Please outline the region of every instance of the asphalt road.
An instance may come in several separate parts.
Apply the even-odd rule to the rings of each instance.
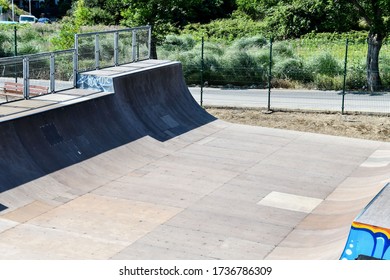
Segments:
[[[340,91],[301,90],[281,89],[272,89],[270,100],[271,109],[300,109],[309,110],[332,111],[342,111],[342,95]],[[204,88],[202,104],[206,106],[223,106],[268,108],[268,89],[232,89],[210,88]],[[352,93],[348,92],[345,96],[344,103],[345,112],[356,112],[390,113],[390,93],[372,95],[367,93]],[[189,87],[190,92],[199,104],[201,103],[200,87]]]

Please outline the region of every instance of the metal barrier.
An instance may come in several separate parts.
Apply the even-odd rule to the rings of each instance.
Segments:
[[[338,39],[306,40],[300,39],[276,41],[259,36],[238,39],[232,43],[225,44],[198,40],[190,35],[172,35],[166,37],[165,43],[158,46],[159,59],[167,59],[181,62],[183,66],[183,73],[186,81],[195,95],[200,105],[261,107],[268,111],[277,110],[284,110],[327,111],[346,113],[360,113],[390,114],[390,43],[383,43],[379,59],[382,85],[373,91],[369,90],[367,86],[367,74],[366,61],[367,45],[366,41]]]
[[[31,90],[37,86],[45,89],[42,94],[52,93],[76,87],[78,74],[82,72],[116,66],[142,60],[150,59],[151,55],[151,26],[142,26],[140,27],[109,31],[75,34],[74,49],[27,55],[0,58],[0,85],[3,89],[0,96],[4,96],[8,103],[8,95],[12,97],[13,100],[22,99],[29,99],[32,94]],[[6,82],[8,87],[11,82],[13,88],[8,90],[7,94]]]
[[[75,34],[75,47],[76,53],[74,63],[74,76],[76,77],[78,73],[82,72],[110,67],[142,60],[150,59],[151,55],[151,26],[143,26],[141,27],[131,28],[109,31]],[[131,45],[131,51],[127,50]]]
[[[3,84],[3,92],[0,94],[7,97],[8,95],[13,96],[13,99],[29,99],[31,86],[39,86],[46,87],[48,91],[42,92],[42,94],[51,93],[62,90],[69,89],[74,87],[73,69],[68,65],[72,65],[72,60],[74,60],[75,49],[19,56],[9,57],[0,59],[0,83]],[[6,82],[17,83],[20,87],[20,91],[14,89],[12,94],[7,94],[7,89],[4,87]]]

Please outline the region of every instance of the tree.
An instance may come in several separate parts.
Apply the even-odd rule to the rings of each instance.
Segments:
[[[276,6],[279,2],[283,3],[287,1],[279,0],[236,0],[237,8],[248,15],[254,20],[263,20],[267,15],[269,10]]]
[[[379,55],[384,39],[388,36],[390,29],[390,4],[389,0],[351,0],[353,1],[348,1],[358,13],[365,21],[369,28],[369,33],[367,39],[368,46],[367,59],[367,86],[370,91],[377,91],[381,86],[381,81],[379,71]]]
[[[272,33],[274,37],[285,38],[298,37],[309,32],[342,32],[357,29],[359,20],[363,19],[368,27],[369,31],[367,39],[368,46],[367,59],[367,88],[371,91],[375,91],[381,88],[381,81],[379,71],[379,55],[383,41],[388,35],[390,31],[390,0],[311,0],[237,0],[238,9],[244,11],[254,19],[259,19],[266,22],[266,28]]]
[[[130,27],[149,24],[153,26],[152,47],[152,57],[157,58],[156,46],[158,42],[174,29],[182,27],[190,22],[200,21],[204,23],[221,16],[222,15],[228,16],[233,10],[234,6],[234,1],[232,0],[227,1],[217,0],[173,0],[169,1],[161,0],[123,0],[121,1],[123,9],[121,13],[122,19],[121,23]]]
[[[86,24],[90,25],[102,23],[107,25],[114,24],[119,24],[130,27],[134,27],[144,25],[150,25],[153,27],[152,40],[152,58],[157,58],[156,44],[165,38],[165,35],[173,32],[191,22],[197,22],[206,23],[213,19],[225,17],[228,17],[236,7],[235,0],[171,0],[169,1],[161,0],[76,0],[73,3],[72,15],[76,22],[82,25]]]

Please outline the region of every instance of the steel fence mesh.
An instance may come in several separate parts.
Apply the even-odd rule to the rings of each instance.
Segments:
[[[239,40],[229,45],[206,42],[202,44],[189,37],[171,36],[159,47],[159,58],[164,59],[178,60],[182,63],[185,80],[195,93],[199,86],[204,93],[204,101],[215,104],[215,94],[223,92],[230,101],[220,101],[221,105],[251,104],[257,107],[271,107],[268,109],[289,109],[331,111],[358,112],[390,113],[389,103],[390,75],[390,57],[389,46],[387,42],[383,44],[379,58],[381,85],[373,92],[367,89],[367,69],[366,65],[367,45],[366,41],[339,39],[335,40],[319,39],[321,40],[301,39],[274,42],[268,39],[262,38]],[[230,97],[226,90],[236,89],[236,96]],[[254,95],[258,96],[257,100],[252,99]]]

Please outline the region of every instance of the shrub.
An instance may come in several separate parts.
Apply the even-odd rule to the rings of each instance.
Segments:
[[[183,36],[175,35],[167,35],[162,45],[165,50],[170,51],[175,51],[179,50],[186,51],[193,49],[196,43],[195,39],[192,36],[188,35],[181,35]]]
[[[312,58],[309,62],[309,66],[312,72],[318,74],[327,76],[332,77],[342,74],[343,70],[339,63],[338,62],[331,54],[327,53],[322,53]]]
[[[218,41],[231,42],[238,38],[248,37],[252,36],[256,36],[264,30],[264,23],[259,21],[254,21],[244,14],[234,13],[231,18],[227,19],[220,19],[212,21],[207,24],[202,24],[196,23],[190,24],[184,27],[181,34],[190,34],[194,36],[198,41],[203,37],[206,39],[213,41]]]
[[[390,58],[386,57],[387,58],[382,58],[381,62],[381,66],[380,71],[382,83],[383,87],[388,88],[389,88],[390,84]]]
[[[222,56],[224,53],[225,52],[224,48],[221,44],[217,44],[210,42],[204,42],[204,54],[206,55],[210,55]],[[196,46],[196,50],[201,51],[201,47],[200,44]]]
[[[327,32],[319,33],[311,32],[304,35],[299,38],[306,41],[307,41],[313,44],[319,44],[333,42],[340,42],[345,43],[346,39],[348,39],[350,43],[365,44],[367,40],[368,31],[351,31],[350,32],[340,33],[332,32],[334,33]]]
[[[260,35],[257,35],[257,36],[246,38],[242,38],[235,40],[233,44],[232,43],[232,47],[240,51],[245,50],[247,50],[251,48],[261,48],[266,45],[268,43],[266,38]]]
[[[199,80],[200,66],[200,61],[201,60],[196,57],[198,54],[194,52],[189,51],[187,52],[176,52],[167,57],[167,59],[180,61],[182,63],[183,67],[183,74],[187,83],[191,84],[195,83],[199,83],[200,79]]]
[[[343,87],[343,78],[342,76],[336,77],[331,77],[327,75],[319,74],[317,74],[314,78],[314,83],[317,89],[324,90],[341,90]]]
[[[346,83],[346,88],[355,90],[364,88],[366,84],[366,70],[364,64],[358,64],[351,67],[347,70]]]
[[[13,38],[11,39],[11,35],[4,32],[0,33],[0,57],[3,57],[11,55],[13,52]]]
[[[387,71],[383,73],[381,77],[382,81],[382,87],[385,89],[389,89],[390,87],[390,73],[388,69]]]
[[[56,74],[55,72],[56,79],[64,81],[71,81],[73,78],[73,64],[71,63],[72,59],[72,57],[70,56],[61,56],[57,58],[56,59]]]
[[[275,57],[292,57],[294,56],[294,52],[292,47],[291,46],[288,42],[275,42],[272,48],[274,58]]]
[[[64,50],[69,49],[74,47],[74,36],[75,34],[80,32],[80,26],[70,20],[68,21],[63,21],[63,23],[57,36],[52,38],[51,42],[53,45],[54,50]]]
[[[83,59],[94,59],[95,57],[95,44],[93,41],[83,40],[81,41],[79,41],[79,47],[78,45],[79,53],[79,57]]]
[[[303,63],[304,62],[299,59],[293,58],[287,58],[283,60],[282,60],[275,64],[275,66],[273,70],[273,76],[280,79],[289,79],[304,82],[309,82],[313,81],[313,76],[309,69],[305,68]]]
[[[302,86],[301,84],[296,81],[288,80],[289,79],[284,79],[272,78],[271,83],[271,87],[274,88],[279,88],[290,89],[301,88]]]
[[[105,38],[100,41],[101,54],[101,58],[104,60],[109,61],[113,60],[114,56],[114,47],[113,40],[110,38]]]
[[[225,83],[229,83],[240,86],[244,85],[255,84],[263,84],[266,80],[267,68],[260,64],[258,59],[254,55],[244,52],[236,52],[225,55],[223,61],[224,68],[222,69]]]
[[[18,55],[22,55],[38,53],[41,52],[40,46],[36,44],[33,42],[24,42],[18,44]]]
[[[40,35],[35,29],[31,28],[23,28],[19,30],[18,31],[18,41],[24,42],[28,42],[36,40],[38,38],[40,38]]]
[[[204,58],[203,73],[203,81],[209,85],[220,85],[226,83],[223,76],[223,67],[221,64],[221,58],[218,56],[212,55],[210,55]],[[200,82],[200,74],[201,64],[199,64],[198,73],[198,82]],[[195,56],[196,61],[201,61],[201,57],[197,56],[196,58]]]
[[[270,62],[269,50],[265,49],[262,49],[254,53],[248,52],[250,54],[256,59],[257,65],[264,69],[264,71],[268,71]]]

